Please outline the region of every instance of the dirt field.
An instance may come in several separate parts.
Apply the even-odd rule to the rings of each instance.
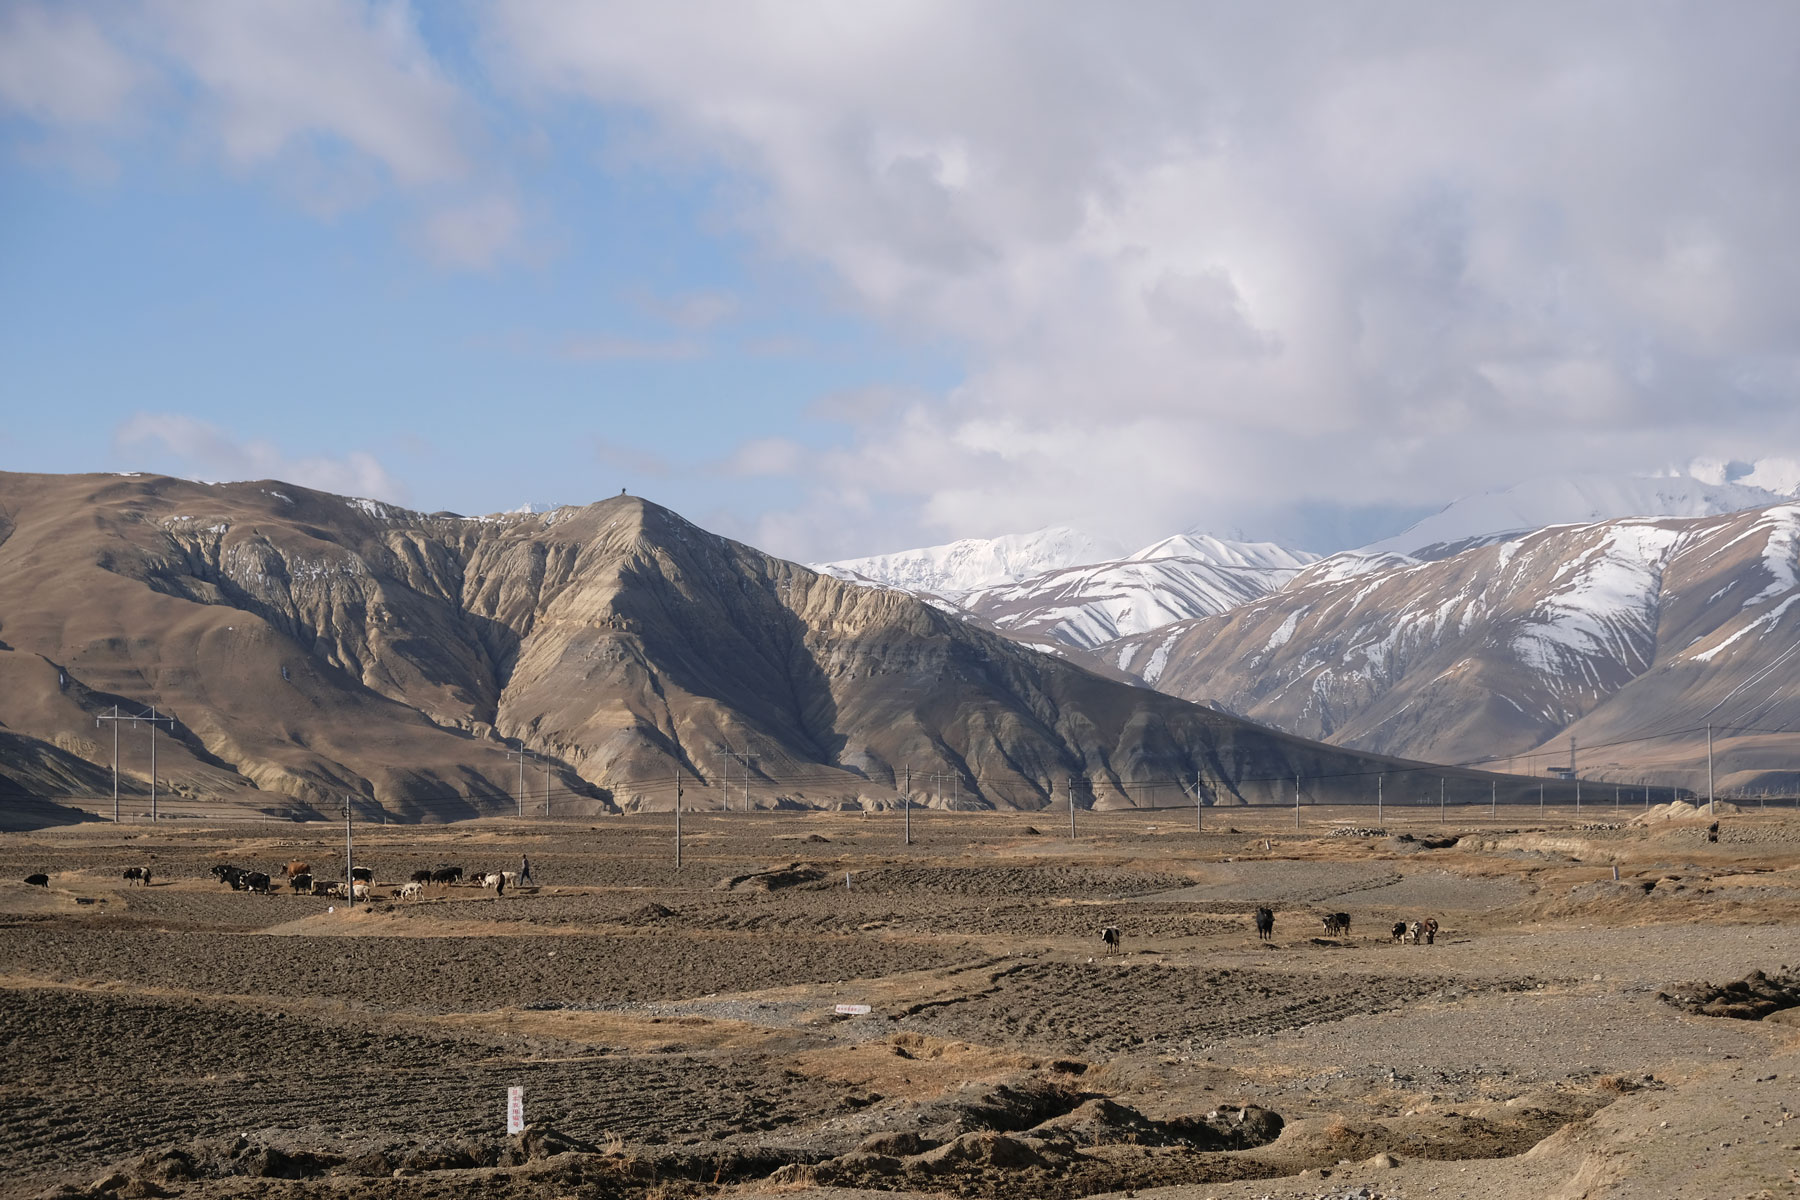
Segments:
[[[467,884],[371,903],[231,891],[208,872],[223,863],[272,872],[293,858],[342,877],[342,829],[288,824],[112,826],[0,835],[1,1196],[383,1197],[1152,1196],[1181,1200],[1800,1196],[1800,990],[1760,1020],[1703,1015],[1659,997],[1666,988],[1800,966],[1800,814],[1727,813],[1712,843],[1705,818],[1632,826],[1634,813],[1540,813],[1535,809],[1433,824],[1416,811],[1373,832],[1366,812],[1257,810],[1209,813],[1204,834],[1182,813],[1085,814],[1076,841],[1037,816],[920,813],[908,847],[892,814],[689,814],[679,871],[667,816],[358,829],[356,854],[385,896],[421,867],[516,870],[528,853],[537,885],[496,892]],[[1394,944],[1390,925],[1432,916],[1441,926],[1432,945]],[[505,1134],[506,1089],[523,1087],[527,1133]],[[1274,939],[1259,941],[1250,914],[1275,909]],[[1351,934],[1327,937],[1321,916],[1349,913]],[[1112,956],[1096,935],[1109,924],[1124,935]],[[135,865],[153,869],[148,888],[121,879]]]

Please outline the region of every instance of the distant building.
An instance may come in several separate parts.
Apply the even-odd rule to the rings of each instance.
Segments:
[[[1547,767],[1546,774],[1564,781],[1571,781],[1575,779],[1576,773],[1573,767]]]

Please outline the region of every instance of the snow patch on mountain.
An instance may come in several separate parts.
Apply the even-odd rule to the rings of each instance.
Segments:
[[[1548,594],[1511,642],[1520,662],[1553,678],[1581,674],[1585,663],[1603,659],[1621,663],[1634,672],[1646,669],[1653,653],[1663,567],[1681,539],[1681,532],[1650,523],[1619,525],[1559,571]]]
[[[1233,542],[1203,534],[1189,533],[1165,539],[1120,560],[1047,572],[1010,585],[974,591],[963,598],[964,606],[1006,632],[1047,637],[1086,649],[1120,637],[1146,633],[1176,622],[1223,612],[1277,591],[1316,557],[1268,543]]]
[[[1267,570],[1298,570],[1317,560],[1319,556],[1305,552],[1293,551],[1274,543],[1229,541],[1204,533],[1188,532],[1164,539],[1125,557],[1126,561],[1141,562],[1162,559],[1188,559],[1217,566]]]
[[[1069,527],[1055,526],[1033,532],[986,539],[964,539],[947,544],[819,564],[809,564],[814,570],[851,582],[868,583],[959,600],[980,589],[1008,585],[1045,572],[1119,557],[1122,548]]]

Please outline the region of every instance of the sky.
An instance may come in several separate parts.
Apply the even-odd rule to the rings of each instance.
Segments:
[[[0,0],[0,470],[149,470],[211,480],[271,477],[432,511],[492,512],[528,503],[587,503],[627,489],[774,553],[809,562],[1065,524],[1129,545],[1193,528],[1329,551],[1382,537],[1460,496],[1547,474],[1657,472],[1695,460],[1800,455],[1800,8],[1787,0],[1453,5],[1420,2],[1076,4],[1053,0],[664,3],[342,0]]]

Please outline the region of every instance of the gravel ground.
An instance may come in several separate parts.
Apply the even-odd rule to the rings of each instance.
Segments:
[[[441,863],[510,868],[527,852],[545,887],[500,899],[470,887],[349,914],[315,898],[233,894],[205,876],[211,864],[335,863],[337,830],[278,826],[61,831],[0,836],[0,880],[50,870],[51,889],[0,882],[0,1036],[13,1085],[0,1100],[0,1195],[34,1195],[124,1169],[102,1196],[474,1197],[856,1195],[805,1180],[879,1182],[878,1196],[1358,1197],[1780,1195],[1800,1137],[1784,1132],[1797,1028],[1684,1015],[1654,998],[1659,987],[1800,963],[1800,873],[1780,870],[1800,847],[1800,819],[1736,817],[1718,846],[1673,829],[1515,832],[1429,852],[1385,839],[1294,837],[1247,811],[1198,837],[1165,814],[1094,815],[1079,842],[1025,831],[1029,818],[925,816],[917,846],[902,849],[886,816],[694,817],[680,873],[661,817],[577,825],[358,830],[358,857],[385,879]],[[1280,1136],[1239,1150],[1156,1144],[1140,1121],[1237,1121],[1257,1105],[1282,1115]],[[507,1085],[525,1086],[537,1142],[509,1142],[494,1127]],[[1435,946],[1390,945],[1386,923],[1431,914],[1444,926]],[[1316,916],[1341,909],[1356,917],[1351,937],[1324,938]],[[1275,940],[1257,941],[1247,913],[1263,903],[1278,910]],[[1125,953],[1107,957],[1093,935],[1107,923],[1125,930]],[[149,861],[156,886],[128,889],[118,872]],[[197,1178],[169,1173],[166,1147],[191,1156]],[[1708,1191],[1698,1170],[1713,1162],[1732,1189]],[[833,1013],[846,998],[871,1005],[866,1016]],[[558,1135],[578,1149],[544,1158]],[[1677,1141],[1692,1169],[1660,1153]]]

